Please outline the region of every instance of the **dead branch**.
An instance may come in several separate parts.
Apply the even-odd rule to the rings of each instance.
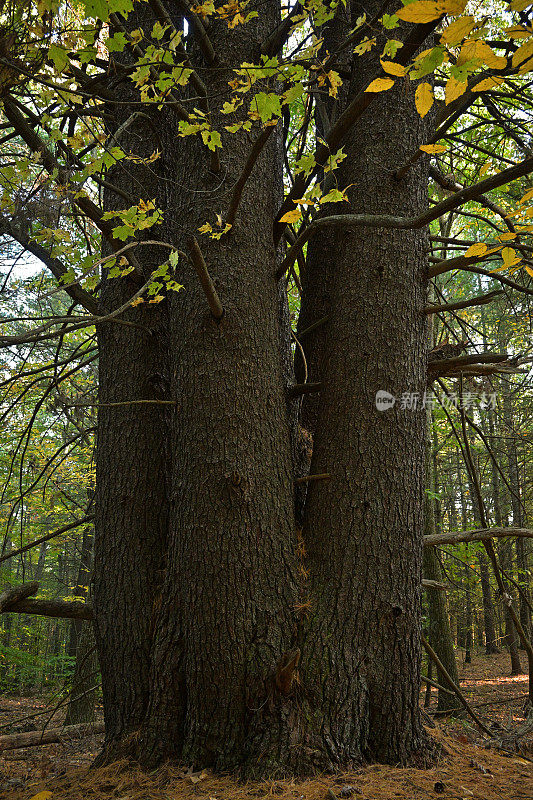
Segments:
[[[460,542],[481,541],[487,541],[493,538],[504,538],[510,536],[529,538],[533,538],[533,529],[509,527],[511,528],[493,528],[479,529],[471,531],[453,532],[441,534],[434,534],[423,537],[423,542],[424,546],[429,546],[445,544],[455,544]]]
[[[90,621],[93,619],[93,610],[91,605],[78,601],[69,601],[38,599],[21,599],[16,601],[11,602],[7,608],[1,609],[5,613],[20,613],[58,618],[75,619]]]
[[[427,314],[444,312],[488,304],[497,296],[503,294],[503,290],[497,290],[486,294],[477,296],[463,301],[459,301],[447,304],[433,305],[428,305],[423,309],[423,313]]]
[[[23,601],[30,596],[35,594],[38,590],[39,586],[38,582],[33,582],[8,589],[0,595],[0,612],[10,610],[11,606],[19,601]]]
[[[212,280],[209,274],[205,260],[195,237],[191,236],[189,240],[189,246],[193,265],[196,271],[207,299],[209,307],[213,316],[218,320],[222,318],[224,311]]]
[[[44,542],[70,530],[74,529],[92,521],[94,519],[94,515],[88,515],[80,520],[55,530],[33,541],[22,547],[12,551],[0,557],[0,563],[1,563],[22,553]]]
[[[468,703],[461,690],[452,679],[436,653],[431,646],[424,635],[421,634],[422,643],[428,655],[435,664],[448,683],[450,687],[454,692],[467,712],[482,731],[490,737],[492,736],[492,732],[487,728]]]

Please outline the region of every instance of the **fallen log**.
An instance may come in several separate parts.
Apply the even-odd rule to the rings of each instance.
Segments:
[[[104,723],[85,723],[41,731],[33,731],[3,736],[0,736],[0,751],[23,748],[33,746],[39,746],[51,743],[61,742],[73,739],[79,739],[104,732],[105,728]]]

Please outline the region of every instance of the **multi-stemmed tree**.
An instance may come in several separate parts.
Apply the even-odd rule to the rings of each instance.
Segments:
[[[529,202],[533,195],[519,182],[533,170],[530,139],[512,137],[503,170],[474,176],[467,187],[429,162],[447,147],[439,143],[469,111],[489,129],[507,95],[506,126],[531,115],[526,102],[517,110],[533,60],[531,26],[519,0],[492,18],[467,14],[462,0],[417,0],[408,4],[311,0],[283,9],[277,0],[192,4],[179,0],[85,0],[78,2],[41,1],[14,4],[2,13],[1,78],[5,141],[17,150],[2,166],[2,229],[42,259],[87,314],[45,323],[16,342],[43,341],[83,326],[97,325],[99,362],[94,612],[104,697],[107,738],[102,760],[129,753],[150,765],[169,757],[219,769],[241,768],[252,774],[346,766],[366,756],[393,763],[424,762],[430,754],[418,713],[426,412],[422,400],[428,379],[428,313],[446,313],[446,304],[428,305],[428,279],[457,268],[474,269],[484,258],[501,257],[506,268],[525,268],[517,279],[498,275],[500,282],[528,294]],[[506,236],[431,265],[430,223],[474,200],[497,218],[500,210],[486,193],[515,180],[518,188]],[[453,346],[431,362],[429,377],[504,370],[500,356],[460,356]],[[301,316],[297,334],[291,331],[286,282],[301,283]],[[58,221],[27,210],[37,197]],[[387,411],[374,401],[380,392],[399,399]],[[310,472],[305,465],[311,435],[314,440]],[[430,173],[443,195],[430,196]],[[300,431],[299,411],[310,435]],[[421,403],[398,401],[407,394]]]

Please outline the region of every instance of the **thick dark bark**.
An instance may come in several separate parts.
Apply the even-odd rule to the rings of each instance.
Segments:
[[[173,508],[167,568],[153,654],[150,703],[141,738],[140,757],[145,764],[169,756],[216,769],[247,767],[272,772],[283,760],[288,740],[282,732],[287,712],[274,687],[276,667],[293,645],[296,625],[297,574],[291,451],[284,375],[280,354],[279,303],[272,226],[279,190],[279,170],[274,166],[280,150],[274,132],[261,153],[245,189],[232,233],[218,242],[201,236],[200,246],[225,311],[220,322],[213,318],[194,270],[184,263],[180,277],[186,288],[171,302],[172,393],[177,402],[173,442]],[[217,213],[240,174],[258,131],[223,136],[222,174],[211,175],[207,150],[193,137],[174,143],[180,164],[187,165],[187,189],[174,199],[175,214],[185,238]],[[278,21],[278,4],[272,0],[261,4],[259,18],[230,32],[225,24],[213,23],[208,30],[222,63],[234,66],[258,57],[258,45]],[[205,72],[208,94],[222,99],[232,72]],[[223,132],[223,121],[213,114],[213,125]]]
[[[95,633],[102,673],[103,697],[106,726],[106,750],[102,759],[113,756],[120,741],[137,729],[143,718],[148,703],[151,644],[168,531],[170,462],[168,405],[100,406],[98,416],[94,588]],[[167,303],[153,305],[146,303],[130,309],[120,317],[143,328],[111,323],[98,325],[99,361],[99,403],[169,399],[168,326]],[[165,177],[173,167],[164,152],[161,158],[149,166],[122,161],[108,172],[107,178],[129,194],[134,202],[153,199],[165,209]],[[135,254],[142,275],[112,278],[103,270],[100,295],[100,314],[109,313],[127,302],[156,267],[167,259],[169,253],[159,248],[139,247]],[[148,158],[160,144],[158,132],[163,122],[155,109],[148,117],[145,112],[120,134],[120,146],[139,157]],[[126,103],[107,108],[115,120],[109,130],[111,137],[130,116],[131,110]],[[103,204],[106,211],[121,209],[129,205],[123,198],[106,189]],[[128,17],[127,24],[133,28],[147,23],[145,7]],[[132,83],[120,85],[121,99],[133,98]],[[118,60],[128,59],[127,53],[113,54]],[[159,229],[162,239],[168,231]]]
[[[325,347],[331,304],[331,292],[335,261],[331,254],[337,251],[338,230],[326,230],[320,236],[312,238],[308,245],[304,271],[300,275],[302,291],[297,333],[305,354],[305,365],[298,348],[295,353],[296,378],[298,382],[310,381],[320,382],[325,370],[324,359],[326,355]],[[348,97],[349,83],[345,82],[337,99],[325,98],[321,92],[314,96],[315,108],[315,126],[318,135],[323,138],[327,135],[331,126],[338,118],[344,109]],[[350,8],[354,3],[348,3],[347,8],[339,7],[335,18],[327,23],[321,31],[323,38],[322,52],[336,52],[350,30],[350,22],[353,12]],[[303,428],[313,436],[318,423],[320,399],[319,392],[302,397],[301,420]],[[328,216],[339,211],[338,205],[329,205],[324,208],[320,215]],[[349,49],[340,55],[341,62],[351,55]],[[324,172],[319,177],[324,180]]]
[[[375,408],[376,393],[384,389],[399,398],[404,392],[423,393],[426,379],[427,329],[422,309],[426,296],[427,233],[356,228],[337,231],[330,288],[331,315],[326,332],[319,417],[310,472],[331,474],[331,480],[310,483],[304,535],[309,573],[309,607],[302,638],[302,681],[308,707],[307,755],[323,766],[348,765],[363,756],[403,764],[421,757],[425,747],[418,706],[420,647],[420,582],[422,557],[425,415],[423,408],[403,410],[399,404],[384,413]],[[400,183],[394,181],[393,172],[425,140],[425,125],[414,109],[412,87],[400,86],[376,98],[370,114],[359,121],[343,146],[348,156],[338,173],[341,185],[352,184],[349,212],[420,214],[426,203],[427,174],[425,162],[421,160]],[[373,78],[374,65],[359,65],[350,92],[355,93]]]

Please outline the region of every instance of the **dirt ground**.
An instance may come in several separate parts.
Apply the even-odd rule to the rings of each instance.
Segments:
[[[147,775],[122,762],[100,770],[87,769],[101,746],[102,736],[5,752],[0,755],[0,800],[79,800],[271,800],[376,800],[423,800],[440,797],[446,800],[533,800],[533,732],[516,740],[516,732],[524,723],[522,711],[527,694],[527,674],[510,677],[509,657],[505,653],[494,656],[475,654],[471,664],[464,664],[460,652],[458,658],[462,688],[468,700],[495,736],[492,740],[480,733],[470,721],[439,718],[428,731],[441,747],[441,754],[433,767],[427,770],[394,768],[380,765],[371,765],[352,772],[318,777],[313,780],[240,783],[231,778],[214,777],[209,772],[193,773],[189,770],[166,766]],[[0,735],[41,728],[50,715],[44,700],[23,698],[0,698]],[[60,713],[46,727],[57,727],[62,723]],[[436,693],[434,689],[429,712],[436,710]],[[39,716],[23,720],[31,714]]]

